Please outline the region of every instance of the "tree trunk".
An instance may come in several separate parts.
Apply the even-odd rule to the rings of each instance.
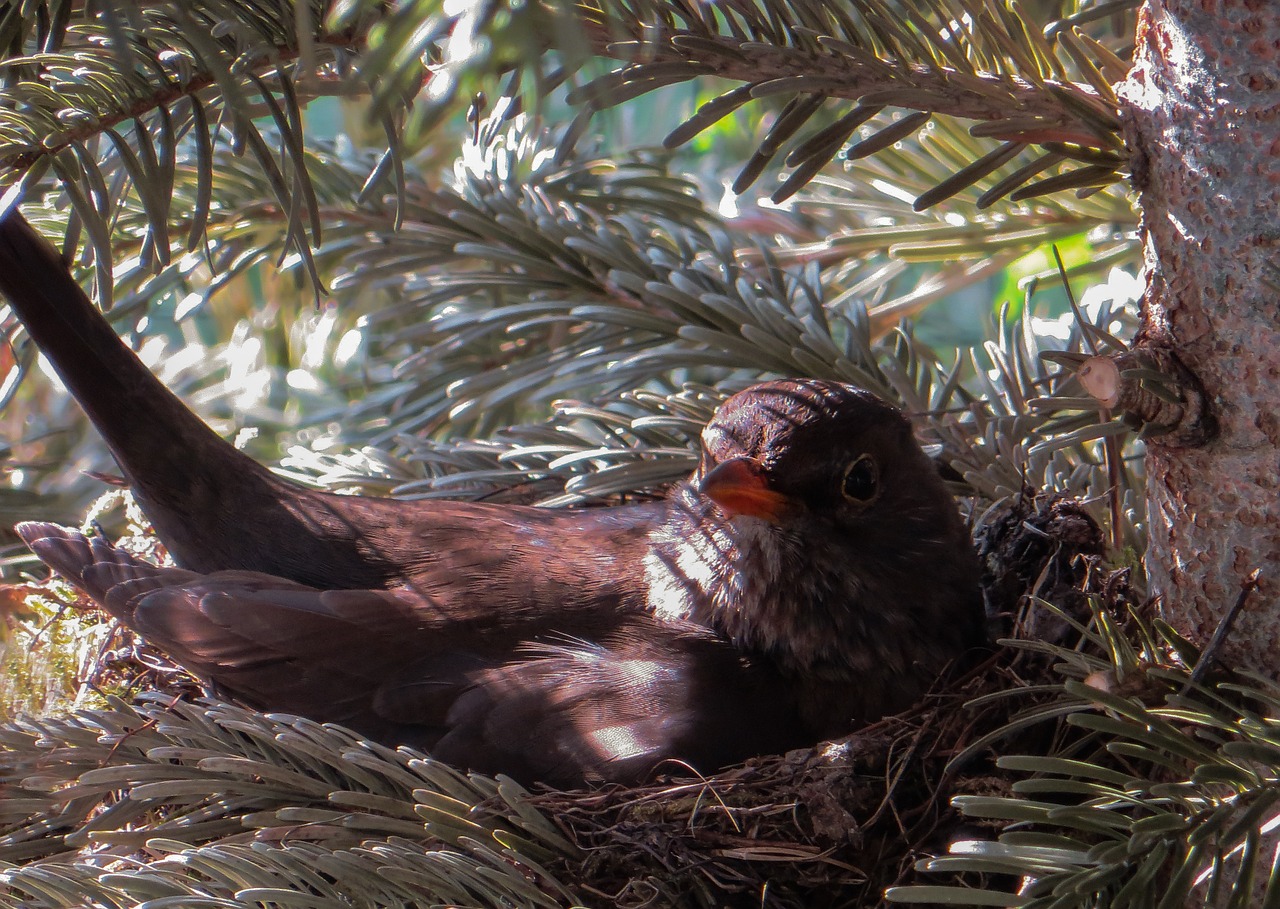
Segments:
[[[1262,584],[1250,597],[1219,655],[1228,664],[1280,675],[1280,441],[1280,225],[1280,5],[1271,0],[1149,0],[1140,12],[1134,67],[1122,91],[1143,217],[1147,281],[1138,347],[1168,351],[1188,370],[1188,393],[1198,384],[1218,431],[1212,439],[1184,437],[1178,431],[1151,441],[1147,450],[1150,541],[1147,562],[1152,591],[1162,598],[1164,615],[1190,639],[1205,643],[1239,596],[1246,576],[1260,567]]]

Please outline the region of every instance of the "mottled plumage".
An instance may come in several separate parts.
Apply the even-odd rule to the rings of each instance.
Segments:
[[[755,386],[726,401],[705,431],[700,468],[661,502],[636,506],[559,511],[501,505],[404,501],[326,494],[280,479],[218,438],[140,364],[71,279],[56,254],[18,215],[0,221],[0,290],[103,434],[177,567],[156,567],[99,540],[48,524],[20,524],[18,531],[38,556],[106,609],[223,693],[256,707],[346,724],[381,741],[416,745],[463,767],[565,785],[596,779],[634,780],[669,759],[709,770],[750,756],[815,742],[908,705],[951,663],[983,639],[976,562],[956,509],[900,412],[867,392],[834,382],[789,379]]]

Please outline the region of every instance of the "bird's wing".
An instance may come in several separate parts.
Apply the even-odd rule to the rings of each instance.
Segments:
[[[206,574],[150,564],[107,542],[50,524],[26,523],[17,530],[37,556],[111,613],[189,670],[226,693],[256,707],[345,724],[369,736],[390,742],[427,746],[444,731],[444,715],[475,672],[499,664],[517,642],[508,631],[485,638],[443,616],[429,599],[399,591],[323,591],[261,573],[228,571]],[[416,715],[401,722],[381,715],[378,704],[383,687],[404,685],[406,673],[414,673],[417,685]]]
[[[481,672],[447,715],[449,730],[432,752],[444,760],[487,772],[503,771],[516,776],[567,785],[587,779],[628,781],[639,780],[671,759],[705,773],[756,754],[776,753],[805,743],[791,685],[767,663],[753,662],[723,639],[702,627],[637,615],[597,642],[577,641],[527,647],[524,658]],[[681,768],[671,763],[664,768],[675,772]]]
[[[205,574],[147,563],[105,541],[50,524],[19,524],[19,533],[39,557],[117,617],[190,670],[252,706],[343,724],[380,741],[424,747],[442,759],[466,768],[569,786],[591,779],[633,780],[675,757],[705,772],[756,754],[793,748],[805,741],[791,686],[769,663],[754,663],[719,636],[700,626],[611,610],[561,613],[542,622],[503,626],[492,615],[463,623],[419,592],[317,589],[261,573],[240,571]]]

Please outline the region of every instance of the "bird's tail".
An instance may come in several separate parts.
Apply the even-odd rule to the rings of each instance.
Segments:
[[[0,218],[0,290],[31,337],[101,433],[160,534],[180,561],[199,567],[203,553],[183,551],[184,526],[199,506],[235,509],[238,498],[247,502],[272,482],[269,472],[220,438],[155,377],[118,336],[71,275],[57,251],[15,210]]]
[[[217,437],[156,378],[118,336],[71,275],[59,254],[16,210],[0,220],[0,289],[27,331],[111,446],[127,473],[140,448],[153,458],[158,434],[140,429],[138,423],[163,419],[166,431]]]
[[[0,217],[0,289],[39,348],[45,354],[106,441],[158,535],[178,564],[193,571],[250,570],[273,574],[320,587],[357,589],[382,587],[396,579],[420,555],[421,545],[413,523],[435,507],[324,493],[282,480],[219,437],[167,389],[122,341],[72,277],[56,251],[16,211]],[[78,544],[63,536],[51,552],[66,546],[66,558],[84,556],[83,546],[94,547],[93,540]]]

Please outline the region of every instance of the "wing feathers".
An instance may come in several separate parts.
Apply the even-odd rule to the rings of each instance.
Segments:
[[[648,615],[635,615],[601,643],[559,644],[535,648],[532,657],[482,672],[447,714],[448,732],[433,749],[438,758],[490,772],[509,771],[556,784],[583,779],[638,779],[673,757],[709,772],[750,754],[777,752],[803,744],[805,739],[789,684],[770,666],[752,663],[726,641],[698,625],[660,621]]]
[[[672,757],[709,771],[752,754],[779,751],[805,742],[792,688],[771,664],[755,663],[707,628],[619,610],[571,614],[563,629],[554,615],[513,628],[485,616],[452,623],[434,601],[419,591],[359,590],[325,591],[264,574],[236,570],[208,574],[152,565],[101,540],[48,524],[23,524],[17,529],[38,556],[116,616],[216,687],[256,707],[345,724],[384,742],[428,747],[437,757],[464,767],[563,785],[579,785],[584,779],[629,780],[642,777]]]

